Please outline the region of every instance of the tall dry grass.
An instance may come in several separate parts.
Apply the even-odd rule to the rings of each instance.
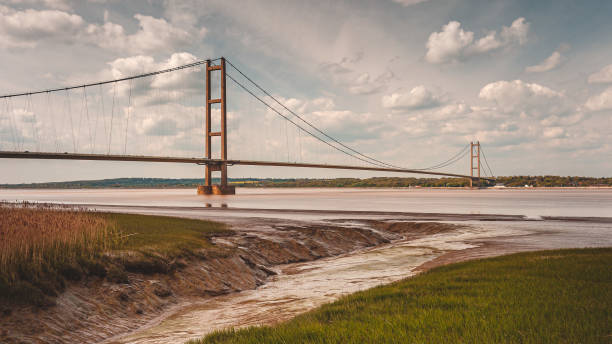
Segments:
[[[7,300],[26,304],[44,306],[53,304],[56,296],[64,290],[68,282],[91,276],[106,278],[110,281],[127,281],[126,271],[147,273],[172,271],[173,267],[171,263],[177,257],[200,257],[202,248],[210,248],[209,236],[213,233],[228,232],[224,225],[213,222],[157,216],[99,213],[67,206],[29,203],[0,203],[0,305]],[[130,260],[123,261],[120,254],[103,254],[115,250],[126,250],[131,251]]]
[[[117,244],[118,236],[116,226],[106,218],[94,212],[76,208],[70,208],[54,205],[27,203],[0,203],[0,271],[7,283],[30,278],[27,274],[42,270],[46,271],[65,264],[69,264],[79,260],[92,258],[111,248]]]

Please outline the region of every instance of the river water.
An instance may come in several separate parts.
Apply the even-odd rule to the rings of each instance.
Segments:
[[[181,343],[223,328],[275,323],[285,320],[347,294],[413,275],[416,267],[447,252],[468,249],[494,241],[499,249],[486,255],[493,255],[516,251],[559,248],[612,246],[612,189],[448,190],[430,189],[239,189],[236,196],[198,196],[188,189],[166,190],[0,190],[0,199],[12,201],[19,200],[95,205],[96,209],[222,220],[231,223],[248,223],[250,217],[296,220],[323,223],[333,220],[335,225],[366,226],[357,219],[376,218],[391,221],[415,221],[408,213],[441,213],[468,214],[459,223],[467,225],[460,230],[442,233],[407,242],[402,241],[320,260],[274,267],[279,274],[257,289],[208,299],[189,301],[140,329],[128,334],[110,339],[105,343]],[[469,214],[490,214],[521,215],[510,221],[475,221]],[[583,217],[571,220],[541,220],[541,216]],[[367,215],[371,212],[403,212],[396,215]],[[336,213],[332,211],[363,211],[363,213]],[[442,215],[437,222],[448,221]],[[429,220],[437,220],[433,214]]]
[[[218,207],[264,209],[329,210],[410,212],[421,213],[494,214],[521,215],[530,217],[553,216],[612,217],[612,188],[572,189],[541,189],[537,188],[525,189],[483,189],[479,190],[457,189],[401,188],[397,189],[315,188],[237,188],[237,195],[219,196],[197,196],[194,189],[93,189],[71,190],[22,190],[0,189],[0,200],[21,200],[81,204],[169,206],[174,207]]]

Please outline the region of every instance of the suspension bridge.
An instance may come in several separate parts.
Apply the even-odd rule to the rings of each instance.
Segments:
[[[228,166],[240,165],[313,168],[391,172],[467,178],[470,182],[495,179],[479,142],[470,142],[450,158],[429,167],[410,168],[383,161],[343,143],[337,136],[320,128],[316,121],[326,122],[327,118],[314,115],[309,117],[300,112],[312,104],[303,103],[293,107],[290,102],[272,94],[226,58],[199,60],[179,66],[136,75],[122,75],[122,71],[114,71],[119,77],[110,80],[67,87],[11,94],[0,96],[0,158],[13,159],[40,159],[185,163],[205,166],[204,184],[198,187],[198,194],[235,194],[234,187],[228,184]],[[460,162],[469,154],[470,174],[446,172],[442,170]],[[213,172],[220,172],[220,184],[213,185]]]

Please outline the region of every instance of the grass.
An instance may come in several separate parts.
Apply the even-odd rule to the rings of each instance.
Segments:
[[[228,232],[223,224],[207,221],[155,216],[91,212],[83,209],[26,203],[0,203],[0,301],[45,306],[54,304],[54,297],[64,290],[68,282],[92,276],[105,278],[113,282],[122,283],[128,281],[127,272],[152,273],[167,273],[180,266],[176,260],[198,257],[203,258],[216,252],[210,243],[210,236]]]
[[[217,343],[612,343],[612,248],[599,249],[580,249],[534,252],[455,264],[434,269],[413,278],[350,295],[279,325],[220,331],[190,344]]]
[[[116,247],[117,250],[139,251],[145,253],[156,253],[172,258],[183,255],[187,255],[195,253],[199,250],[211,247],[209,239],[210,235],[216,235],[228,232],[224,224],[215,222],[191,219],[160,216],[127,214],[111,213],[101,214],[106,219],[115,225],[124,238],[120,246]]]

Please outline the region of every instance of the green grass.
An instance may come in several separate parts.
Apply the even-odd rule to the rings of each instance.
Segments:
[[[191,343],[446,343],[612,343],[612,248],[600,249],[582,249],[534,252],[455,264],[438,268],[409,279],[350,295],[279,325],[217,332]]]
[[[102,215],[113,222],[125,240],[115,249],[157,253],[169,256],[177,256],[183,254],[189,254],[199,250],[211,247],[209,239],[210,236],[229,232],[224,224],[210,221],[160,216],[127,214],[107,213]]]

